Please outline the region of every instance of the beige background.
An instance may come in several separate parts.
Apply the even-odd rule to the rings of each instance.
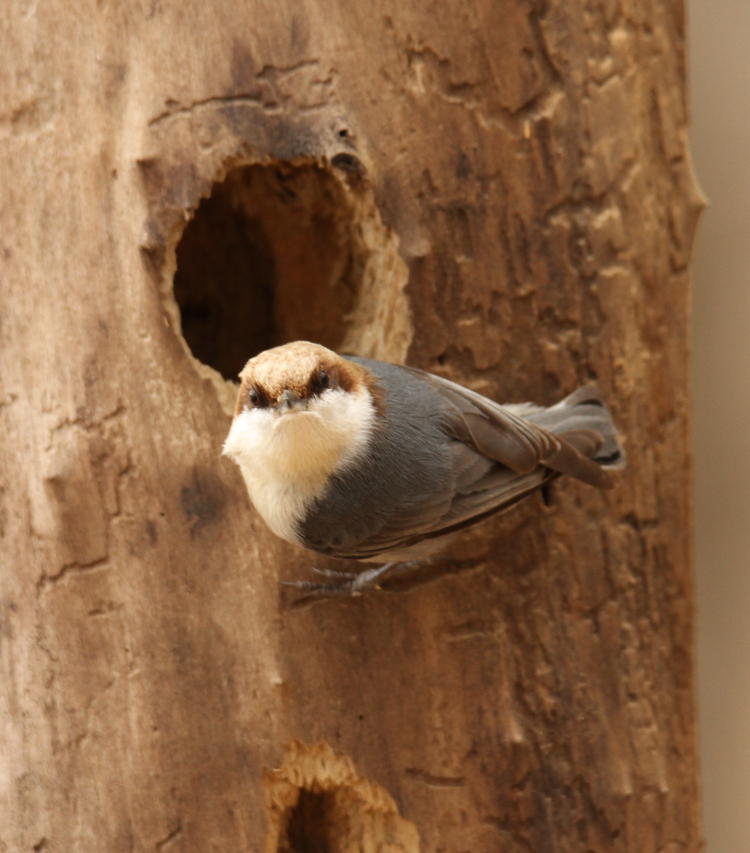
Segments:
[[[693,340],[696,555],[699,612],[698,635],[702,768],[705,830],[709,853],[742,853],[750,850],[750,223],[750,0],[689,0],[689,42],[692,118],[692,148],[698,179],[710,201],[699,230],[694,272]]]

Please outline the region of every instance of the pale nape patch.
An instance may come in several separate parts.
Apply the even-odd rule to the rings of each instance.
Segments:
[[[324,491],[331,474],[351,464],[365,449],[374,423],[375,413],[370,393],[363,388],[355,392],[331,389],[311,400],[307,409],[280,415],[268,408],[247,409],[235,416],[222,452],[238,463],[253,504],[273,532],[287,541],[299,542],[297,527],[310,503]]]

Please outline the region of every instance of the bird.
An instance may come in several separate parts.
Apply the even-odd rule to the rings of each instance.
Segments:
[[[409,366],[337,353],[315,342],[295,341],[265,350],[251,358],[242,369],[234,416],[222,452],[238,465],[252,503],[271,531],[282,539],[328,556],[379,564],[353,572],[318,570],[327,580],[290,582],[314,595],[357,595],[375,586],[395,567],[416,565],[440,551],[456,533],[510,507],[562,474],[596,487],[609,488],[613,483],[610,471],[624,468],[625,455],[611,416],[594,383],[588,383],[549,408],[530,403],[500,404],[449,379]]]

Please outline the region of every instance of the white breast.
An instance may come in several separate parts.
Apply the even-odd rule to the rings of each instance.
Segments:
[[[273,532],[287,541],[299,542],[297,528],[311,502],[325,490],[331,474],[353,463],[366,447],[375,420],[375,411],[368,391],[348,392],[333,388],[311,401],[308,411],[292,412],[279,416],[268,408],[247,409],[235,417],[222,452],[235,460],[240,468],[252,502]]]

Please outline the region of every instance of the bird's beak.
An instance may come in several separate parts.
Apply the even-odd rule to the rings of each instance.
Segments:
[[[295,411],[300,411],[307,408],[307,401],[297,393],[289,389],[285,389],[280,395],[274,408],[278,414],[283,414]]]

